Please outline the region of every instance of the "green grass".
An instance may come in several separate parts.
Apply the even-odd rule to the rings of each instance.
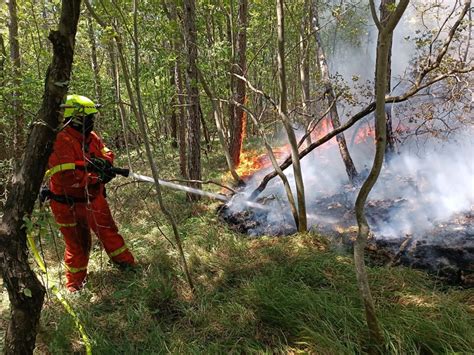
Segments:
[[[320,237],[312,234],[297,235],[289,237],[251,239],[229,232],[210,211],[197,217],[192,216],[181,226],[189,263],[198,290],[193,298],[186,284],[175,252],[151,226],[148,235],[143,227],[132,236],[135,252],[143,265],[137,273],[122,273],[108,265],[100,267],[93,259],[89,283],[84,293],[68,298],[82,319],[96,354],[153,353],[284,353],[304,352],[327,354],[350,354],[364,352],[367,336],[362,306],[358,296],[351,256],[333,252]],[[412,353],[472,353],[474,326],[472,310],[473,291],[440,287],[424,273],[404,268],[377,268],[368,270],[378,311],[385,334],[388,352],[401,354]],[[43,314],[39,342],[52,353],[69,353],[81,350],[80,336],[70,318],[58,304],[52,301],[47,303]],[[94,259],[100,258],[96,251]]]
[[[165,191],[165,203],[176,217],[197,293],[192,295],[186,283],[177,252],[164,237],[173,240],[171,229],[160,211],[149,185],[131,184],[109,190],[109,200],[120,229],[141,265],[137,272],[122,272],[110,265],[105,255],[97,245],[91,255],[89,281],[84,292],[66,296],[83,324],[92,344],[93,354],[228,353],[297,353],[344,354],[365,353],[368,338],[362,304],[359,298],[351,256],[333,250],[321,236],[310,233],[284,237],[249,238],[230,231],[216,216],[217,203],[206,201],[191,206],[180,192]],[[371,267],[368,271],[379,318],[384,331],[387,346],[383,353],[404,354],[431,354],[472,353],[474,348],[474,291],[442,286],[422,272],[400,267],[395,268]],[[85,352],[73,319],[52,296],[45,302],[38,336],[36,353],[66,354]],[[46,238],[43,242],[43,251],[54,279],[63,271],[59,261],[63,246],[62,238]],[[115,186],[125,181],[116,179]]]

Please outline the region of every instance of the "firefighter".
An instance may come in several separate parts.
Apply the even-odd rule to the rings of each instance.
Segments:
[[[45,175],[50,178],[48,196],[51,201],[51,208],[65,241],[65,249],[64,260],[66,268],[66,288],[73,293],[83,288],[86,278],[91,245],[91,229],[94,231],[111,260],[121,268],[132,268],[136,265],[134,258],[118,231],[105,198],[105,186],[115,175],[112,170],[114,156],[113,152],[106,148],[99,136],[93,131],[94,121],[99,107],[86,97],[78,95],[68,95],[66,100],[64,114],[65,128],[58,133],[48,164],[48,170]]]

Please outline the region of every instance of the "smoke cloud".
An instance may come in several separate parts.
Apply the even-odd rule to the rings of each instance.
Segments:
[[[441,108],[435,115],[442,115],[449,125],[450,133],[447,139],[428,135],[421,136],[411,135],[399,147],[399,151],[385,166],[379,179],[369,197],[368,203],[374,211],[378,208],[384,210],[385,214],[373,213],[368,220],[377,237],[427,236],[429,230],[461,213],[474,212],[474,132],[472,118],[464,117],[464,123],[459,125],[459,116],[471,115],[457,107],[450,106],[445,108],[454,112],[446,114]],[[302,160],[309,224],[314,230],[325,224],[333,224],[348,216],[330,212],[342,204],[346,210],[352,211],[358,190],[350,186],[338,148],[334,140],[318,148]],[[439,12],[427,13],[423,23],[416,16],[415,8],[427,3],[417,1],[409,9],[394,33],[392,76],[394,84],[406,74],[416,50],[414,43],[410,39],[417,33],[437,28],[440,22]],[[369,33],[367,42],[361,46],[345,46],[337,48],[331,62],[331,69],[343,76],[348,83],[354,74],[365,80],[373,80],[375,57],[376,33],[373,25],[368,25],[367,29]],[[255,212],[263,226],[268,226],[289,223],[294,225],[282,183],[277,176],[260,195],[270,210]],[[372,164],[374,149],[373,138],[367,137],[361,143],[358,136],[373,124],[373,116],[365,119],[344,133],[353,159],[361,176],[366,176]],[[413,107],[408,104],[400,104],[387,108],[392,112],[395,126],[402,125],[407,132],[413,132],[417,123],[406,119],[413,114]],[[239,201],[245,200],[259,183],[264,175],[273,169],[269,168],[254,175],[247,188],[229,206],[231,212],[246,209]],[[285,172],[294,191],[293,169],[291,165]],[[258,224],[252,233],[258,234],[266,232]],[[339,111],[344,112],[358,110],[339,105]],[[445,1],[441,6],[453,6],[455,1]],[[418,114],[422,117],[429,114],[422,109]],[[436,99],[431,96],[426,99],[434,103]],[[396,90],[403,90],[403,82]],[[417,99],[415,105],[424,102]]]

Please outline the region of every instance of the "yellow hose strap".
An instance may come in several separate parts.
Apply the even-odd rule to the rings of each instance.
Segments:
[[[46,272],[46,267],[40,255],[35,243],[33,234],[31,231],[27,236],[27,241],[33,256],[39,267],[45,274]]]
[[[105,155],[109,152],[110,152],[110,148],[109,150],[108,148],[104,146],[101,150],[101,152],[104,156]]]
[[[123,246],[110,253],[109,254],[110,257],[114,257],[122,253],[127,250],[127,246],[124,244]]]
[[[77,314],[76,314],[71,306],[63,296],[57,287],[54,284],[51,288],[53,293],[69,314],[74,320],[76,327],[80,334],[84,344],[86,352],[86,355],[92,355],[92,347],[88,336]],[[35,243],[33,234],[31,231],[27,236],[27,241],[33,256],[38,265],[43,273],[47,275],[47,270],[43,260],[40,255]]]
[[[82,271],[87,270],[87,266],[83,267],[75,268],[76,267],[71,267],[67,265],[66,266],[67,270],[72,273],[77,273]]]
[[[47,178],[48,178],[57,173],[61,171],[70,170],[75,170],[76,164],[74,163],[63,163],[65,164],[60,164],[53,167],[46,171],[45,176]]]
[[[56,224],[60,227],[74,227],[78,224],[76,223],[58,223]]]

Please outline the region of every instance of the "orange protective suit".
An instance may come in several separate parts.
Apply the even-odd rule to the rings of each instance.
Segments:
[[[71,291],[79,290],[83,285],[86,277],[91,243],[90,228],[94,231],[112,261],[123,266],[136,264],[134,258],[128,249],[116,226],[104,195],[104,184],[100,182],[97,173],[87,171],[87,161],[91,158],[103,158],[113,163],[114,153],[106,148],[97,134],[93,131],[86,137],[76,130],[68,126],[58,134],[48,163],[49,169],[45,174],[50,177],[50,190],[56,196],[69,198],[68,202],[59,202],[52,197],[51,208],[65,240],[66,247],[64,257],[66,268],[67,288]]]

